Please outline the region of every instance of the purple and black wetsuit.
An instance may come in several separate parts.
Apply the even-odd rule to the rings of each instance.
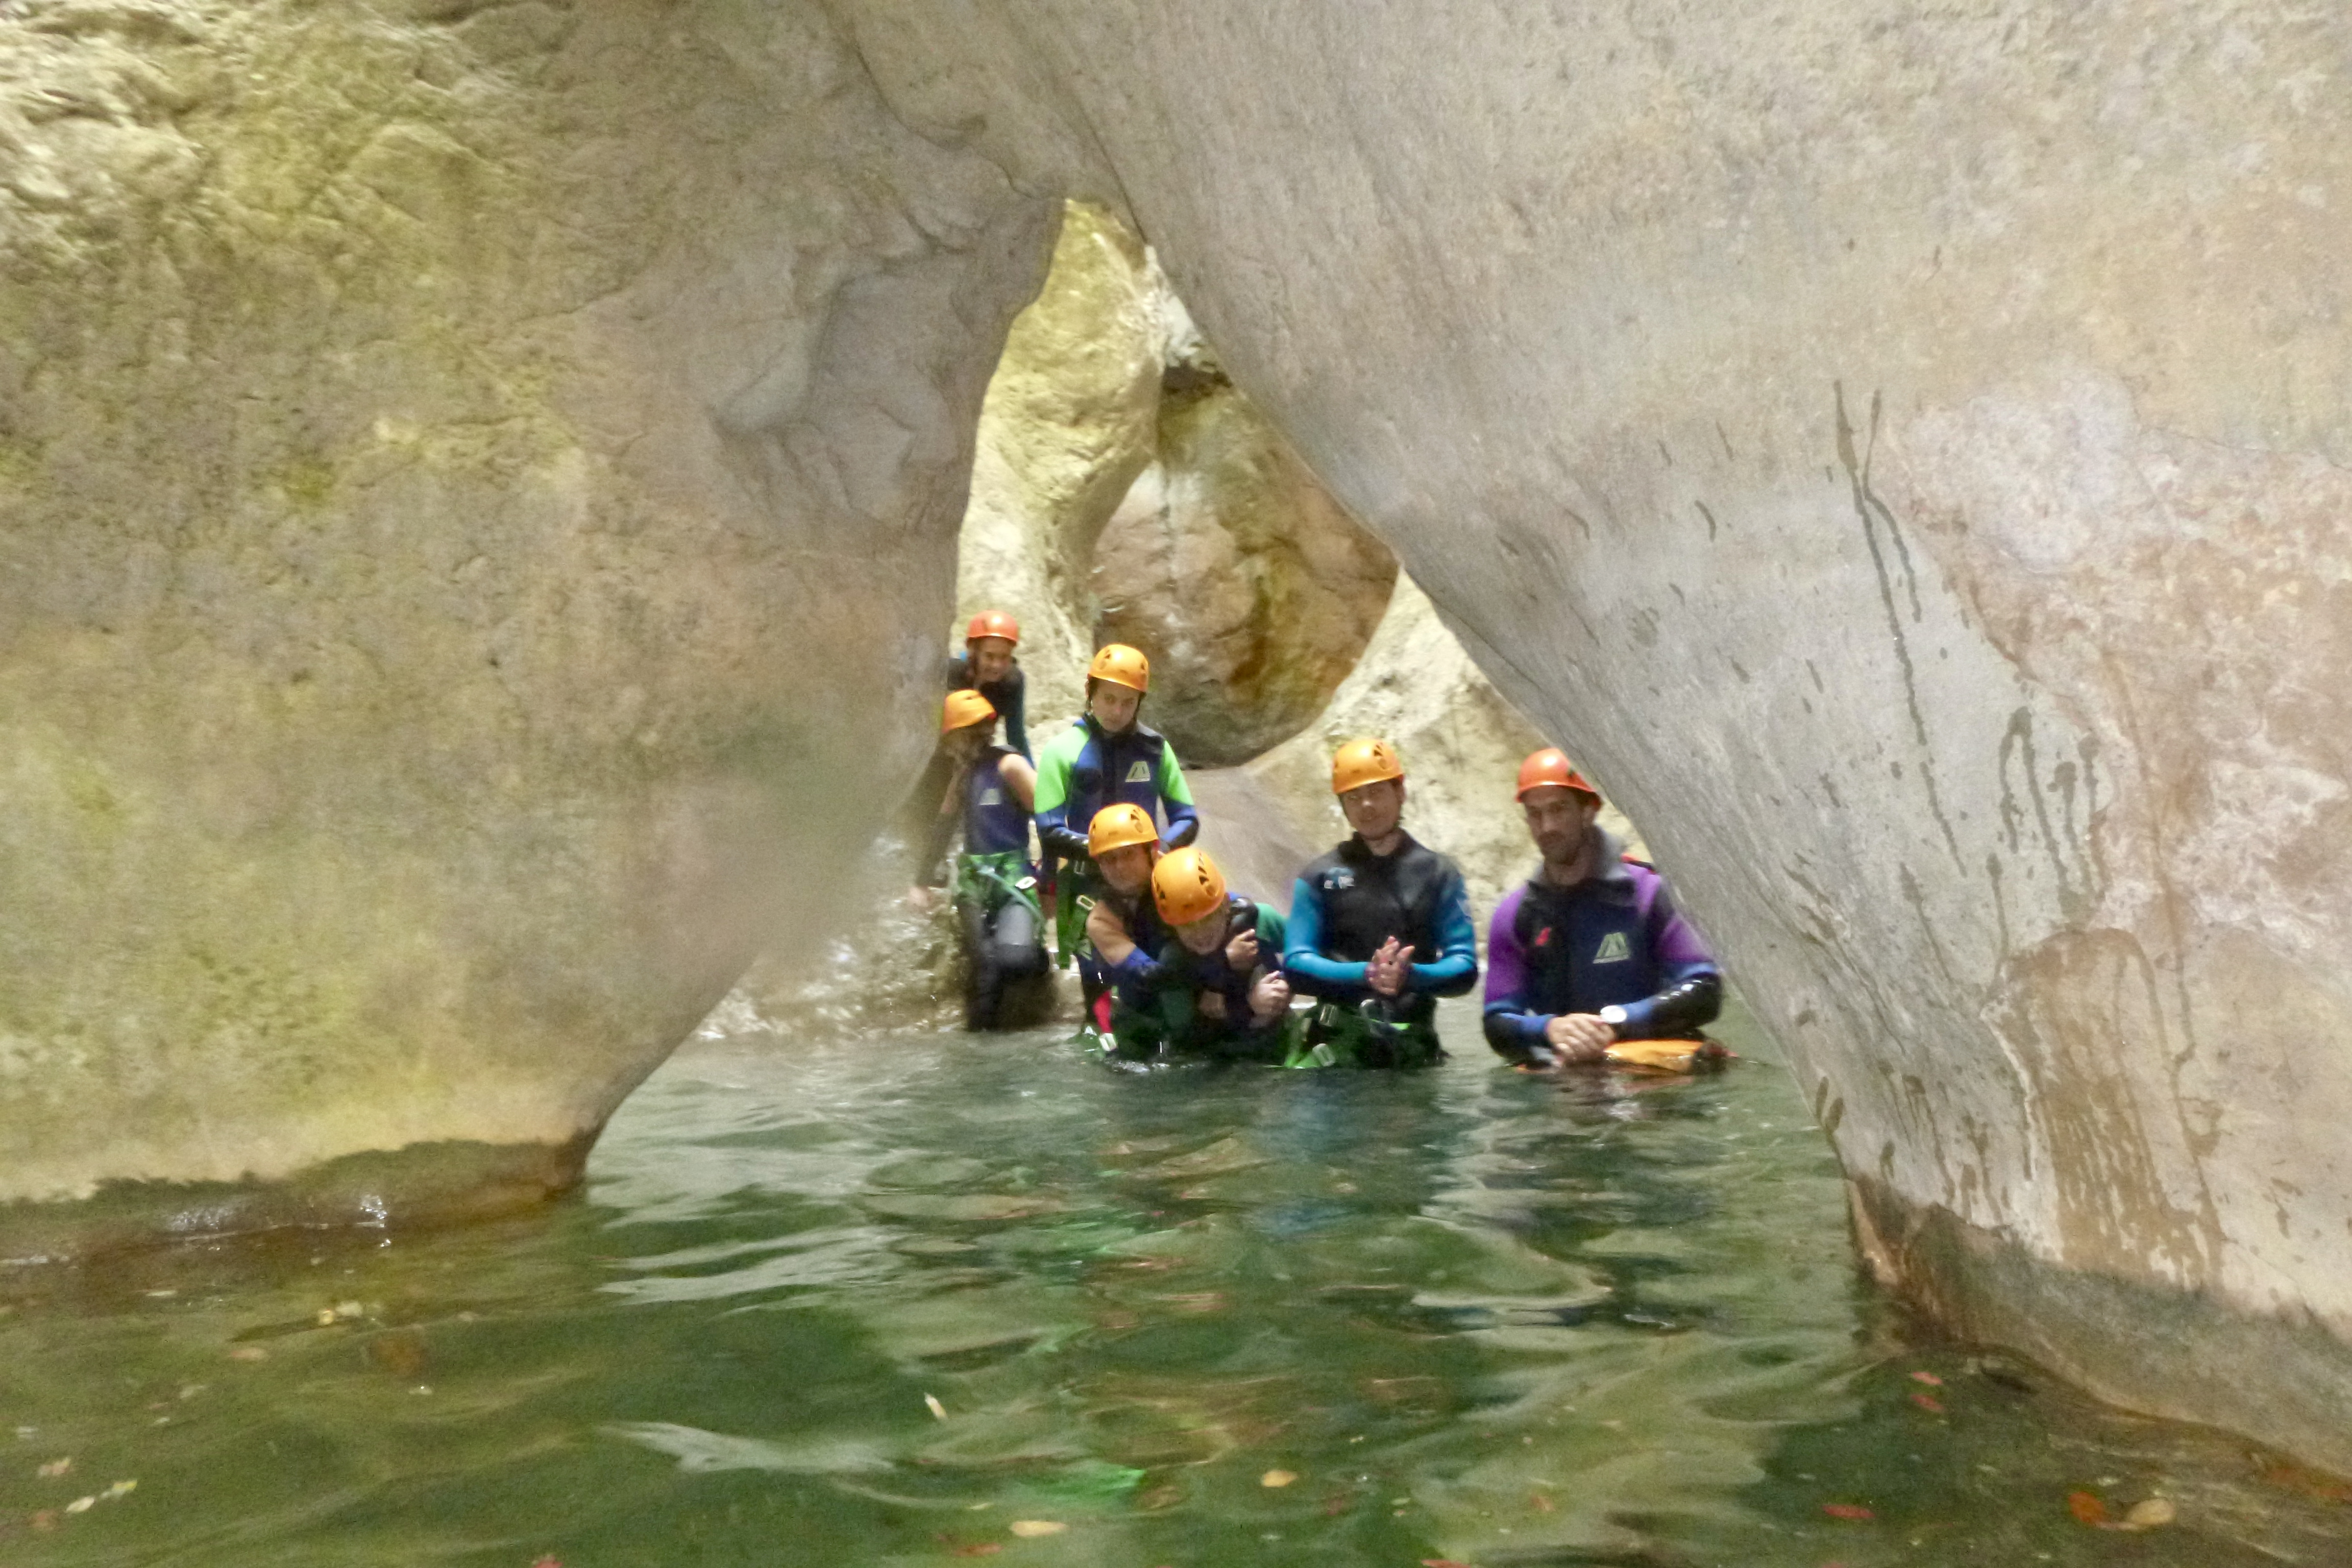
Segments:
[[[1484,1011],[1485,1033],[1494,1050],[1516,1061],[1546,1057],[1545,1026],[1552,1016],[1616,1006],[1625,1011],[1617,1033],[1622,1039],[1695,1037],[1720,1009],[1720,972],[1698,935],[1678,912],[1664,880],[1649,867],[1625,859],[1615,838],[1595,826],[1595,873],[1571,887],[1556,887],[1536,877],[1507,895],[1492,916]]]

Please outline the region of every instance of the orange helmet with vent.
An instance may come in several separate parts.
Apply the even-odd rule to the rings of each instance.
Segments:
[[[1115,803],[1100,809],[1090,821],[1088,831],[1088,854],[1097,859],[1111,850],[1135,845],[1157,845],[1159,835],[1149,814],[1132,803]]]
[[[1580,792],[1598,803],[1601,798],[1600,792],[1577,771],[1562,751],[1557,748],[1545,748],[1531,753],[1523,763],[1518,772],[1516,798],[1523,801],[1531,791],[1544,787],[1561,787]]]
[[[1124,644],[1111,644],[1095,653],[1087,669],[1088,679],[1103,680],[1129,688],[1140,693],[1149,691],[1150,675],[1149,661],[1139,650]]]
[[[1339,747],[1333,757],[1331,772],[1332,793],[1342,795],[1367,784],[1387,780],[1401,780],[1405,776],[1401,759],[1392,746],[1383,740],[1367,738],[1349,741]]]
[[[976,690],[965,689],[950,691],[945,699],[940,732],[945,733],[993,721],[998,716],[992,705]]]
[[[1015,645],[1021,640],[1018,621],[1011,614],[999,610],[987,610],[973,616],[968,624],[966,633],[967,643],[989,637],[1001,637]]]
[[[1155,901],[1161,918],[1171,925],[1182,926],[1205,918],[1225,906],[1227,891],[1224,877],[1206,852],[1188,846],[1162,857],[1153,869],[1151,883]]]

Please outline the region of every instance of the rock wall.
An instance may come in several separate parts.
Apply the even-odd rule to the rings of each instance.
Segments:
[[[2335,10],[2163,0],[1935,8],[1864,0],[1744,9],[1673,3],[1609,11],[1522,0],[1382,7],[1045,0],[925,6],[918,67],[909,0],[856,5],[866,58],[912,121],[970,126],[1017,177],[1126,201],[1232,369],[1354,513],[1391,543],[1516,704],[1584,751],[1635,816],[1788,1049],[1855,1186],[1873,1257],[1965,1329],[2021,1343],[2111,1397],[2257,1432],[2351,1468],[2351,1169],[2339,1152],[2352,1058],[2326,1044],[2352,1030],[2352,893],[2340,848],[2352,784],[2340,652],[2352,630],[2343,467],[2352,454],[2348,125],[2352,24]],[[2137,1329],[2162,1321],[2168,1353],[2143,1354]]]
[[[1048,728],[1080,710],[1085,663],[1097,646],[1121,640],[1143,648],[1154,662],[1148,721],[1168,733],[1188,763],[1236,763],[1295,732],[1322,707],[1370,638],[1395,574],[1394,558],[1340,507],[1226,375],[1139,239],[1101,206],[1071,203],[1045,287],[1014,323],[983,407],[970,502],[959,542],[958,614],[1004,607],[1022,619],[1031,718]]]
[[[1547,741],[1487,680],[1417,584],[1401,574],[1386,613],[1360,661],[1341,684],[1330,703],[1307,730],[1240,770],[1258,784],[1259,799],[1286,820],[1293,838],[1318,855],[1349,833],[1329,787],[1330,756],[1339,742],[1362,735],[1384,737],[1396,745],[1408,772],[1407,826],[1418,838],[1453,857],[1461,867],[1482,926],[1503,893],[1529,875],[1538,858],[1513,795],[1519,763]],[[1648,847],[1621,811],[1604,805],[1603,825],[1642,855]]]
[[[387,5],[26,0],[0,8],[0,1200],[86,1194],[101,1182],[232,1183],[404,1148],[414,1157],[283,1198],[216,1186],[141,1189],[180,1228],[479,1205],[565,1184],[606,1113],[717,1000],[763,940],[809,945],[835,911],[816,896],[871,832],[877,785],[908,771],[930,704],[973,419],[1007,320],[1036,287],[1059,203],[1020,195],[992,163],[909,132],[890,114],[833,20],[814,4]],[[0,1255],[47,1249],[52,1215],[0,1207]]]

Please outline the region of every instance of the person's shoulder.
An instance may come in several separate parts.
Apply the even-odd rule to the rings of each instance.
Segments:
[[[1405,836],[1410,851],[1435,874],[1463,881],[1464,877],[1458,863],[1454,858],[1427,845],[1409,834]]]
[[[1069,725],[1047,738],[1038,748],[1040,758],[1049,755],[1074,757],[1084,748],[1089,733],[1081,721],[1073,721]]]

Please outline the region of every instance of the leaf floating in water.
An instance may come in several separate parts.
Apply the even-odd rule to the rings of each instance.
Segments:
[[[110,1483],[102,1495],[107,1500],[119,1499],[128,1495],[138,1488],[138,1481],[134,1479],[120,1479]]]
[[[1874,1520],[1874,1511],[1866,1506],[1846,1503],[1829,1503],[1823,1505],[1822,1511],[1827,1516],[1845,1521],[1864,1521]]]
[[[37,1473],[41,1479],[53,1479],[66,1475],[70,1471],[73,1462],[71,1457],[64,1457],[40,1465]]]
[[[2107,1522],[2107,1511],[2105,1504],[2096,1495],[2086,1490],[2078,1489],[2068,1493],[2067,1506],[2071,1514],[2077,1521],[2086,1525],[2098,1526]]]
[[[948,1415],[942,1403],[927,1392],[923,1396],[924,1403],[933,1416],[940,1421],[947,1421]]]
[[[34,1530],[43,1531],[54,1530],[58,1522],[58,1515],[56,1510],[41,1510],[30,1516],[29,1523]]]
[[[2176,1506],[2168,1500],[2156,1496],[2134,1505],[2126,1513],[2123,1527],[2134,1530],[2147,1530],[2173,1524],[2178,1517]]]
[[[1472,1568],[1472,1565],[1454,1560],[1442,1558],[1421,1560],[1421,1568]]]
[[[1946,1414],[1946,1406],[1933,1395],[1922,1393],[1915,1393],[1910,1395],[1910,1402],[1922,1410],[1939,1415]]]
[[[1944,1380],[1933,1373],[1923,1371],[1914,1371],[1909,1375],[1913,1381],[1930,1386],[1939,1387],[1943,1385]]]
[[[1549,1513],[1555,1511],[1556,1506],[1549,1497],[1539,1492],[1530,1494],[1530,1505],[1539,1512]]]
[[[78,1498],[66,1505],[64,1511],[68,1514],[77,1514],[84,1512],[94,1507],[98,1500],[95,1495]]]
[[[253,1345],[242,1345],[231,1349],[227,1353],[229,1359],[247,1363],[257,1363],[268,1359],[268,1352],[263,1347]]]
[[[1269,1469],[1261,1476],[1261,1487],[1275,1489],[1288,1487],[1298,1479],[1296,1473],[1281,1469]]]
[[[1009,1529],[1013,1535],[1026,1539],[1039,1538],[1059,1534],[1067,1531],[1069,1526],[1064,1521],[1038,1520],[1018,1520],[1011,1522]]]

